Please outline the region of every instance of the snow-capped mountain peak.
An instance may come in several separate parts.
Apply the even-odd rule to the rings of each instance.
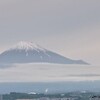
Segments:
[[[37,50],[45,51],[45,49],[40,46],[41,45],[35,44],[32,42],[20,41],[22,42],[20,42],[11,48],[10,49],[23,50],[27,51],[30,50],[34,50],[39,51]]]
[[[42,48],[42,47],[31,42],[28,42],[22,41],[20,42],[11,48],[5,51],[0,54],[0,63],[13,63],[11,64],[16,63],[49,63],[64,64],[87,64],[87,63],[81,60],[73,60],[65,57],[61,55],[46,49]]]

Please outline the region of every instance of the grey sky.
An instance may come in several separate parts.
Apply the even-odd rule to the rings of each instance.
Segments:
[[[100,0],[0,0],[0,50],[1,52],[11,46],[22,40],[32,41],[41,45],[46,48],[57,52],[67,57],[69,57],[75,59],[84,59],[89,62],[93,64],[100,64],[100,56],[99,58],[100,52],[100,10]]]

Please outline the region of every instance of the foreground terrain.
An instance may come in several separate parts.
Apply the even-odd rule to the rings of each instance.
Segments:
[[[96,92],[95,93],[93,92],[89,92],[83,91],[81,92],[76,92],[62,93],[58,94],[54,93],[56,94],[52,94],[44,93],[46,94],[32,93],[19,93],[13,92],[9,94],[5,94],[1,95],[1,100],[100,100],[100,95],[99,97],[100,93],[100,92]]]

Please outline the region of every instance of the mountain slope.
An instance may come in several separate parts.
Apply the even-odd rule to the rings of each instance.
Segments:
[[[0,63],[50,63],[65,64],[89,64],[81,60],[73,60],[62,56],[58,54],[43,48],[41,46],[37,45],[35,45],[31,42],[21,42],[19,43],[15,46],[8,50],[7,50],[0,54]]]

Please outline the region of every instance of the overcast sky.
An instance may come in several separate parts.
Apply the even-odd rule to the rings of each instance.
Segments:
[[[54,51],[67,57],[74,59],[82,59],[94,65],[100,64],[100,0],[0,0],[0,52],[10,47],[18,42],[23,40],[26,41],[31,41],[36,43],[46,48]]]

